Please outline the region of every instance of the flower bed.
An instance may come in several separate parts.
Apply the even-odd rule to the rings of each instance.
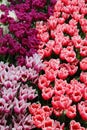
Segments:
[[[0,94],[1,98],[0,109],[0,126],[1,130],[5,129],[8,130],[12,129],[13,130],[40,130],[38,129],[47,130],[87,130],[87,6],[87,0],[48,0],[50,1],[42,0],[29,0],[16,2],[15,0],[11,1],[9,0],[9,3],[5,5],[1,4],[0,8],[1,12],[1,17],[0,22],[1,26],[0,33],[0,53],[1,61],[8,62],[8,64],[1,62],[0,71],[1,72],[0,76],[1,90]]]

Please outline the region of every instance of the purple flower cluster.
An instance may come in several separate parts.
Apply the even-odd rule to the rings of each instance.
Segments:
[[[11,1],[9,0],[10,3],[9,6],[7,6],[3,4],[0,5],[0,11],[2,12],[0,15],[0,25],[1,23],[0,32],[0,55],[4,56],[6,61],[6,59],[10,59],[10,56],[14,58],[14,61],[9,60],[10,63],[16,62],[16,64],[23,65],[25,65],[25,58],[26,56],[30,56],[35,53],[37,52],[38,44],[39,46],[39,41],[37,37],[37,30],[33,27],[35,27],[35,22],[39,20],[45,20],[49,17],[52,12],[53,4],[55,4],[56,0],[53,3],[53,0],[51,0],[49,6],[46,0],[28,0],[22,1],[24,0],[17,1],[13,0]]]
[[[1,84],[6,85],[4,86],[9,86],[7,85],[11,86],[15,85],[18,81],[24,82],[24,83],[28,81],[26,80],[32,80],[30,81],[36,82],[38,78],[40,70],[41,70],[43,66],[42,61],[39,55],[35,53],[35,54],[32,55],[34,56],[28,57],[26,56],[25,62],[25,66],[21,66],[23,67],[19,66],[15,67],[14,65],[11,65],[10,68],[6,62],[5,66],[3,62],[0,63],[0,80]]]
[[[28,112],[27,113],[27,108],[30,104],[30,101],[34,99],[37,95],[36,93],[35,95],[35,89],[33,89],[27,85],[25,84],[24,86],[23,84],[19,86],[19,84],[15,84],[17,85],[13,87],[15,88],[6,88],[6,86],[3,86],[1,89],[0,107],[0,129],[3,130],[12,130],[13,128],[17,130],[22,130],[24,128],[28,128],[28,130],[32,129],[34,126],[33,127],[32,123],[31,114],[30,116]],[[28,122],[30,123],[27,123]],[[6,129],[7,128],[9,129]],[[19,129],[20,128],[22,129]]]
[[[33,87],[34,83],[36,83],[38,78],[38,75],[42,67],[42,63],[38,54],[34,54],[32,57],[28,57],[28,55],[25,60],[26,62],[26,66],[19,66],[15,67],[14,65],[9,66],[9,64],[7,63],[0,62],[0,129],[3,130],[27,130],[25,129],[29,130],[35,127],[32,123],[32,120],[31,115],[27,110],[29,106],[31,103],[31,101],[37,97],[36,91]],[[28,81],[30,82],[31,80],[31,83],[28,83]],[[31,85],[32,83],[32,87]]]

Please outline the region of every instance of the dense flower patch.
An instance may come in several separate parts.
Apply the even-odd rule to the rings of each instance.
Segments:
[[[49,114],[43,116],[40,114],[44,112],[38,113],[38,108],[34,116],[31,109],[33,107],[33,103],[30,108],[29,106],[30,113],[31,113],[33,117],[33,121],[36,126],[44,130],[50,129],[54,130],[58,129],[54,127],[53,122],[54,122],[56,118],[60,123],[64,123],[65,124],[62,129],[60,124],[58,128],[63,130],[64,128],[67,129],[73,130],[77,129],[77,130],[81,129],[85,130],[87,126],[86,122],[84,121],[87,121],[87,89],[87,57],[87,39],[86,32],[87,34],[86,23],[87,25],[86,12],[87,8],[86,5],[85,0],[80,1],[58,0],[54,7],[54,12],[52,16],[51,15],[47,21],[48,22],[42,21],[40,21],[36,22],[36,27],[38,31],[38,33],[37,37],[40,39],[40,43],[39,47],[38,52],[41,56],[43,60],[43,64],[44,64],[43,70],[39,77],[38,83],[38,87],[40,90],[42,99],[48,102],[46,107],[50,106],[49,107],[49,110],[47,107],[46,109]],[[50,120],[52,120],[51,121],[50,125],[45,126],[46,118]],[[41,109],[40,111],[44,110],[43,109],[43,105]],[[77,122],[73,121],[74,118]],[[43,102],[40,103],[43,104]],[[39,122],[38,124],[36,123]]]
[[[9,0],[5,1],[3,0],[0,6],[0,61],[5,61],[0,63],[0,129],[3,130],[41,130],[87,130],[87,0],[25,0],[21,0],[17,1],[13,0]]]
[[[1,42],[0,49],[0,56],[1,54],[3,58],[4,57],[5,61],[7,59],[12,59],[12,57],[14,57],[14,61],[9,60],[9,62],[15,63],[19,65],[24,65],[25,63],[25,58],[26,56],[30,56],[35,53],[36,53],[38,47],[39,41],[37,37],[37,32],[34,26],[35,26],[35,22],[39,20],[45,20],[49,17],[52,12],[52,9],[55,2],[53,4],[52,0],[48,6],[48,4],[46,0],[25,0],[25,3],[23,0],[17,1],[13,0],[11,1],[9,0],[9,2],[8,6],[3,3],[7,3],[5,1],[3,2],[2,0],[2,4],[0,6],[0,26],[1,24],[0,32],[0,44]],[[7,58],[6,56],[7,54]],[[11,54],[11,58],[10,56]]]
[[[38,76],[40,69],[41,71],[42,65],[40,58],[37,54],[34,54],[33,57],[26,57],[26,66],[20,67],[22,66],[18,66],[16,67],[13,65],[8,66],[10,65],[8,63],[4,64],[3,62],[0,62],[0,129],[3,130],[20,130],[24,129],[25,130],[29,130],[35,127],[32,120],[31,115],[28,111],[27,109],[28,107],[34,99],[38,96],[35,87],[35,85],[38,79]]]

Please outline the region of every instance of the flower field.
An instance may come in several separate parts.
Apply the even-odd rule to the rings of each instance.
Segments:
[[[0,0],[0,130],[87,130],[87,0]]]

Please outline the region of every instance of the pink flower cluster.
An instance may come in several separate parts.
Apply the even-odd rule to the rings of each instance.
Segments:
[[[51,102],[53,109],[54,114],[59,117],[60,116],[64,113],[63,112],[65,113],[68,118],[72,119],[77,116],[76,115],[77,111],[79,111],[80,114],[82,111],[79,104],[77,103],[80,102],[82,99],[87,100],[87,86],[83,83],[80,82],[75,79],[72,79],[68,84],[66,80],[58,79],[56,78],[54,81],[54,86],[51,85],[51,81],[48,79],[47,75],[41,75],[39,79],[38,84],[39,89],[41,89],[42,93],[42,98],[45,100],[49,100],[49,99],[53,100]],[[85,105],[84,106],[84,108],[82,105],[84,116],[82,113],[81,116],[83,120],[87,120],[86,118],[87,116],[86,109],[87,111],[87,106]],[[78,104],[78,110],[76,108],[76,104]],[[83,100],[84,105],[85,104],[85,100],[84,102]]]
[[[18,66],[16,67],[13,65],[9,65],[8,63],[4,64],[3,62],[0,62],[0,129],[2,130],[6,129],[7,130],[13,129],[13,130],[17,129],[18,130],[26,129],[29,130],[35,127],[33,124],[33,122],[31,116],[32,115],[27,112],[27,109],[33,99],[34,99],[38,96],[35,89],[32,88],[34,87],[30,85],[32,84],[34,86],[37,81],[39,72],[42,67],[42,64],[40,58],[37,54],[34,54],[33,57],[26,57],[26,66],[20,67],[22,66]],[[29,84],[26,84],[28,81],[32,83],[31,84],[27,83]],[[9,126],[7,125],[8,123],[9,125]]]
[[[52,130],[87,130],[87,0],[25,0],[21,0],[17,1],[13,0],[6,0],[9,1],[9,5],[0,4],[0,9],[0,60],[2,60],[9,63],[0,62],[0,130],[29,130],[33,129]],[[13,62],[16,66],[12,65]]]
[[[87,9],[86,5],[85,0],[79,0],[81,1],[75,0],[74,1],[68,0],[58,0],[55,5],[54,8],[54,12],[52,16],[50,16],[46,23],[45,21],[40,21],[36,22],[36,28],[38,32],[37,36],[40,41],[38,52],[41,57],[42,57],[44,66],[43,67],[43,71],[41,75],[39,77],[38,83],[38,87],[41,91],[41,95],[43,100],[50,102],[51,102],[51,106],[53,110],[52,112],[55,116],[59,118],[60,117],[64,114],[69,120],[72,119],[76,119],[79,112],[81,120],[87,121],[87,101],[86,103],[87,97],[87,46],[87,35],[86,37],[87,30],[86,25],[87,27],[87,19],[85,18]],[[81,127],[79,123],[72,121],[70,124],[70,130],[78,129],[85,130],[85,128]],[[34,119],[34,123],[37,127],[37,125]],[[42,120],[42,118],[38,117],[38,118]],[[30,112],[32,113],[31,110],[30,108]]]
[[[60,122],[55,120],[55,121],[49,117],[52,115],[53,110],[54,109],[47,106],[42,106],[41,108],[41,104],[39,104],[33,103],[33,104],[29,106],[29,110],[32,115],[32,118],[33,122],[37,128],[41,128],[43,130],[64,130],[64,124],[65,126],[64,122],[61,126],[60,123]],[[69,128],[71,130],[87,130],[83,127],[82,127],[80,123],[75,121],[76,120],[71,120]],[[73,109],[72,110],[73,112]]]
[[[36,82],[38,78],[39,73],[43,66],[42,61],[43,60],[41,60],[39,55],[35,53],[34,55],[30,57],[26,57],[25,62],[26,65],[21,67],[21,66],[14,67],[16,66],[12,65],[9,67],[7,62],[5,66],[3,62],[0,63],[0,69],[1,71],[0,76],[0,80],[1,84],[5,85],[6,86],[12,86],[16,84],[16,83],[20,81],[25,82],[28,80],[30,80],[34,82]]]
[[[87,129],[85,129],[83,126],[82,128],[79,122],[75,122],[73,119],[70,123],[70,130],[83,130],[87,130]]]
[[[33,104],[29,106],[29,110],[32,115],[33,115],[32,120],[33,118],[33,122],[37,128],[42,128],[42,130],[61,130],[59,129],[64,130],[64,124],[60,125],[60,123],[59,122],[55,120],[55,121],[49,117],[52,115],[53,109],[47,106],[45,106],[41,107],[41,104],[39,104],[33,103]]]

